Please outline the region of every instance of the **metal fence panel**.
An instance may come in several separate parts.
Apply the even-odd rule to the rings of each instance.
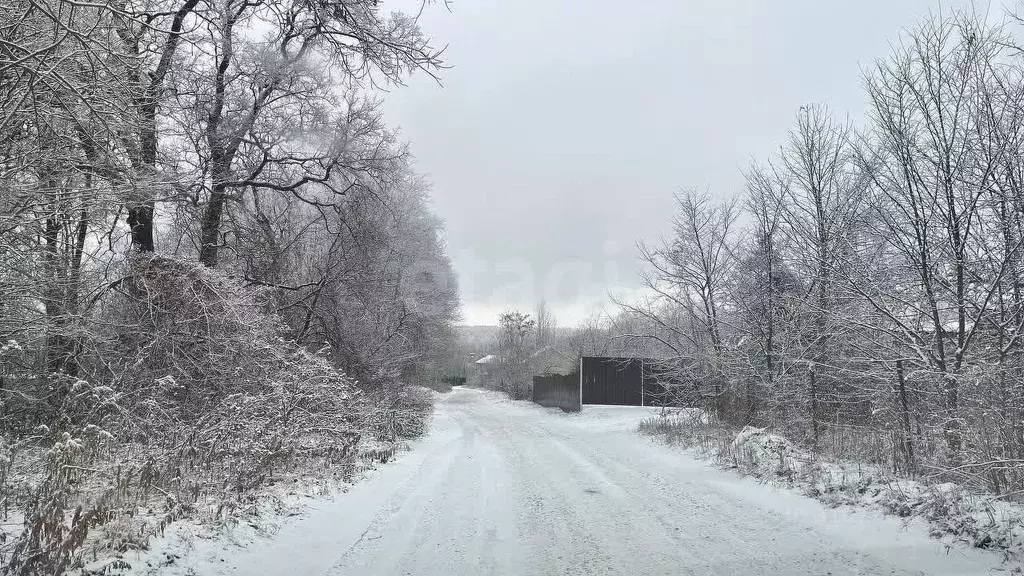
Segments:
[[[558,407],[565,411],[580,411],[581,405],[579,378],[578,373],[568,375],[556,375],[534,376],[533,381],[533,401],[540,405],[548,407]]]
[[[642,358],[585,357],[581,360],[581,392],[583,404],[625,405],[632,406],[657,406],[666,404],[666,395],[655,370],[651,370],[656,366],[654,361]]]
[[[643,404],[642,366],[641,359],[597,357],[584,357],[581,364],[582,376],[582,404],[626,405],[639,406]]]
[[[671,400],[665,392],[657,362],[642,358],[584,357],[580,364],[580,373],[568,375],[546,375],[533,377],[533,401],[543,406],[558,407],[568,411],[579,411],[583,404],[641,406],[662,406],[670,404]]]

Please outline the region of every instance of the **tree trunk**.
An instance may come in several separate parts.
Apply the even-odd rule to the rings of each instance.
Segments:
[[[203,212],[201,223],[201,243],[199,259],[202,264],[207,267],[216,267],[220,243],[220,226],[226,195],[225,186],[221,183],[215,183],[208,203]]]
[[[897,360],[896,365],[896,373],[897,379],[895,392],[896,392],[897,407],[900,417],[900,424],[902,428],[902,440],[901,444],[902,454],[904,458],[907,472],[913,474],[915,469],[914,449],[911,422],[911,417],[906,389],[903,364],[902,360]]]
[[[53,212],[45,220],[43,235],[45,240],[46,260],[46,297],[44,303],[46,318],[46,368],[48,373],[55,373],[63,371],[63,359],[65,355],[64,326],[65,319],[64,298],[64,285],[58,245],[60,228],[58,220],[57,208],[53,206]],[[56,189],[56,182],[51,182],[51,189]]]
[[[132,247],[141,252],[155,252],[154,233],[154,207],[150,204],[142,203],[144,204],[136,204],[128,208],[128,215],[127,222],[130,228]]]
[[[947,373],[943,375],[943,390],[946,407],[946,417],[944,427],[944,434],[947,446],[949,462],[954,464],[960,461],[962,443],[959,419],[958,402],[958,388],[955,375]]]
[[[820,435],[820,427],[818,413],[818,394],[816,372],[816,367],[812,364],[809,368],[808,376],[809,384],[810,411],[812,434],[812,447],[814,451],[818,450]]]

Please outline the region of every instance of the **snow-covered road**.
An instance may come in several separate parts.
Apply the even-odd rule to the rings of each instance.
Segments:
[[[867,511],[827,510],[815,501],[721,471],[635,433],[636,424],[649,408],[587,407],[582,414],[566,414],[471,389],[458,389],[440,397],[430,434],[392,464],[387,465],[334,501],[323,503],[282,527],[274,539],[220,559],[209,573],[282,576],[624,575],[710,575],[987,574],[999,564],[995,555],[959,548],[948,551],[919,527],[904,528],[902,522]]]

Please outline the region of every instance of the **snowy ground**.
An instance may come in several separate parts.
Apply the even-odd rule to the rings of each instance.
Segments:
[[[150,554],[168,560],[158,574],[285,576],[440,575],[788,575],[917,574],[961,576],[1007,572],[995,554],[958,547],[949,549],[927,536],[925,528],[874,512],[826,508],[814,500],[718,470],[656,440],[637,436],[636,426],[652,409],[589,406],[577,415],[506,400],[494,393],[458,388],[440,397],[430,434],[409,451],[336,498],[308,500],[304,513],[286,519],[275,534],[265,538],[243,530],[242,547],[222,538],[188,538],[186,549],[173,531]]]

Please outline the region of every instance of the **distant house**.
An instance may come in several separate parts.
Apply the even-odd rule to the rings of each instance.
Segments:
[[[493,354],[487,354],[469,363],[467,370],[468,383],[472,385],[481,385],[494,376],[498,368],[500,361],[500,357]]]
[[[499,356],[492,354],[488,354],[476,360],[475,364],[480,367],[487,367],[493,365],[499,364]]]

